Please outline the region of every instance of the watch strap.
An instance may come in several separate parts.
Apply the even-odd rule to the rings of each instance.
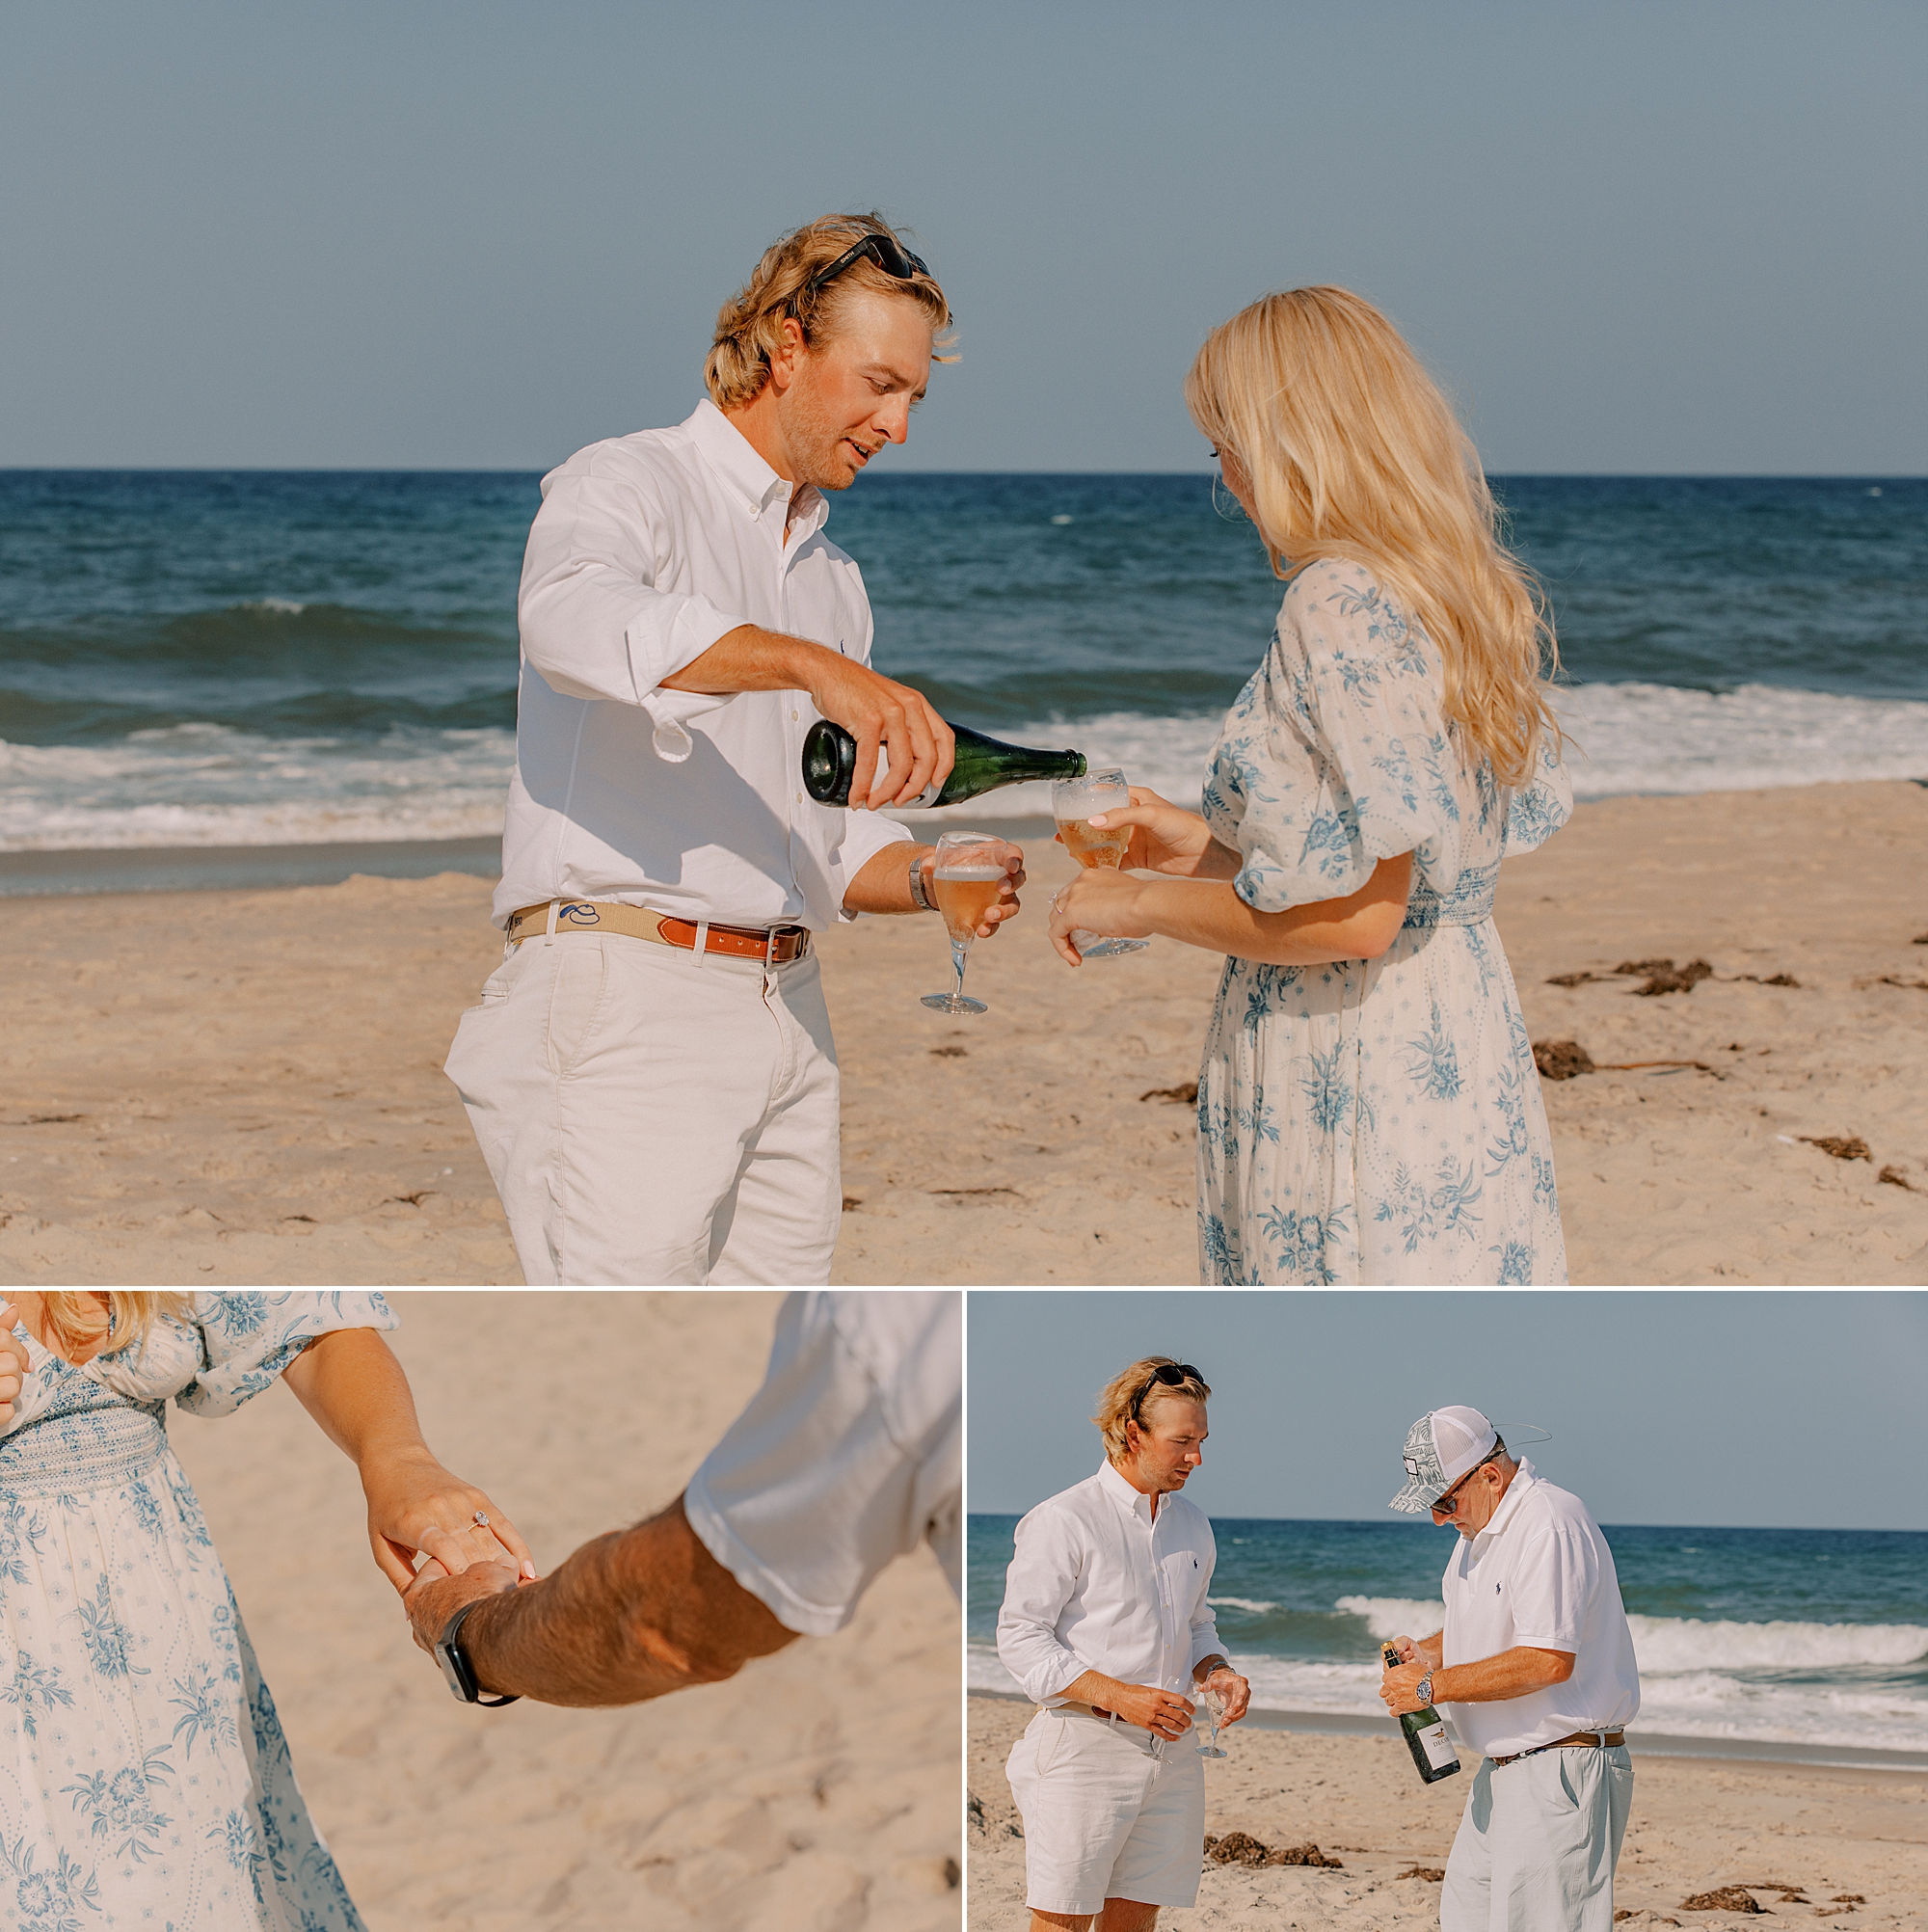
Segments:
[[[462,1687],[458,1693],[465,1702],[494,1708],[520,1701],[520,1693],[492,1698],[482,1696],[469,1658],[459,1643],[459,1631],[468,1616],[489,1598],[474,1599],[459,1608],[447,1622],[435,1647],[439,1659],[444,1653],[458,1664]]]
[[[920,909],[928,912],[934,912],[938,909],[927,894],[924,873],[924,855],[921,853],[911,861],[909,869],[909,887],[914,901]]]
[[[1419,1699],[1422,1707],[1430,1707],[1433,1703],[1433,1672],[1429,1670],[1416,1687],[1415,1694]]]

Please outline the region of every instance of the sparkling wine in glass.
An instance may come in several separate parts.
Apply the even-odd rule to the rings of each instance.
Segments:
[[[1223,1698],[1216,1691],[1208,1687],[1200,1690],[1199,1702],[1207,1714],[1210,1726],[1209,1741],[1196,1747],[1200,1757],[1222,1758],[1229,1755],[1217,1745],[1217,1739],[1226,1707]]]
[[[1092,815],[1124,808],[1130,804],[1130,788],[1121,767],[1089,770],[1084,777],[1058,782],[1053,788],[1054,814],[1062,843],[1081,866],[1120,868],[1130,845],[1131,827],[1098,828],[1087,822]],[[1115,957],[1148,948],[1149,940],[1103,935],[1078,928],[1069,935],[1082,959]]]
[[[955,979],[951,993],[922,996],[922,1005],[951,1014],[982,1013],[988,1009],[984,1003],[964,996],[962,988],[968,953],[977,928],[1000,897],[1010,848],[1003,838],[985,834],[947,833],[937,843],[933,883],[935,900],[949,931]]]

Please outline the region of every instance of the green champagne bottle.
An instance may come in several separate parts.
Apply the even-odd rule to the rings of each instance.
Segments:
[[[1083,777],[1087,769],[1084,756],[1074,750],[1052,752],[1005,743],[962,727],[952,726],[955,740],[953,767],[941,788],[930,787],[909,805],[921,808],[954,804],[1001,787],[1027,781],[1059,781]],[[806,734],[801,760],[804,788],[819,804],[848,805],[857,742],[847,730],[827,719],[819,719]]]
[[[1417,1711],[1401,1713],[1399,1723],[1423,1781],[1429,1784],[1459,1772],[1460,1762],[1435,1709],[1430,1704]],[[1402,1660],[1392,1644],[1382,1646],[1382,1654],[1387,1670],[1398,1668]]]

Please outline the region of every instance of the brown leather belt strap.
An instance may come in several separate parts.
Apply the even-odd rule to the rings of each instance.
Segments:
[[[803,957],[810,950],[811,934],[805,926],[790,926],[763,928],[708,924],[706,930],[691,921],[610,901],[561,900],[554,902],[554,933],[593,932],[613,933],[694,952],[701,929],[704,941],[703,952],[785,965]],[[508,920],[505,936],[511,946],[550,932],[550,901],[519,909]]]
[[[1583,1731],[1525,1752],[1490,1759],[1496,1768],[1549,1750],[1576,1747],[1620,1748],[1624,1742],[1624,1731]]]

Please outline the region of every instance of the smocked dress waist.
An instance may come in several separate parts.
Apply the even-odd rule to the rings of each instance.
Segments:
[[[1441,926],[1473,926],[1492,917],[1499,868],[1497,861],[1489,866],[1463,869],[1451,891],[1442,895],[1416,879],[1410,891],[1403,929],[1427,929]]]

